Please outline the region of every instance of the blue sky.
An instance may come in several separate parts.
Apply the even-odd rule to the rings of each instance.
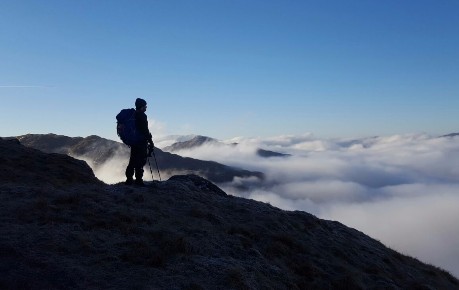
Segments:
[[[32,133],[54,133],[72,136],[86,136],[94,134],[115,140],[115,116],[122,108],[132,107],[136,97],[144,98],[149,102],[148,117],[163,126],[162,134],[201,134],[223,139],[239,136],[268,136],[311,132],[322,137],[351,137],[423,132],[441,134],[459,131],[459,2],[455,0],[429,1],[378,1],[364,0],[342,1],[242,1],[238,0],[96,1],[18,1],[0,0],[0,119],[2,124],[0,137]]]

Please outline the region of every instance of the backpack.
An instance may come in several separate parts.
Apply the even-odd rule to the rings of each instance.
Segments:
[[[117,122],[117,133],[120,138],[123,142],[125,144],[129,146],[135,145],[139,143],[145,139],[143,135],[139,132],[137,130],[135,122],[135,113],[136,113],[135,109],[131,108],[132,109],[125,109],[121,110],[119,114],[116,116]]]

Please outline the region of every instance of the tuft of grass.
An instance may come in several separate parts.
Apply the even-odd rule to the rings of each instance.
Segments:
[[[145,196],[141,193],[133,193],[135,194],[131,194],[131,196],[132,200],[138,203],[144,203],[145,201]]]
[[[50,207],[49,206],[48,200],[41,196],[35,201],[34,205],[34,209],[39,210],[41,211],[46,210]]]
[[[282,244],[288,248],[294,250],[298,252],[302,252],[303,248],[301,245],[296,242],[295,238],[289,235],[285,234],[277,234],[279,235],[274,235],[272,238],[273,240]]]
[[[355,276],[350,274],[348,274],[338,279],[332,283],[332,289],[341,290],[357,290],[364,289],[357,280]]]
[[[129,243],[128,248],[124,253],[120,255],[121,260],[127,263],[144,266],[158,268],[163,267],[166,263],[166,258],[164,253],[148,243],[144,241],[135,242]]]
[[[193,207],[190,211],[189,209],[188,216],[198,218],[203,218],[207,215],[206,214],[204,211],[199,208],[195,207]]]
[[[287,260],[287,266],[297,275],[304,279],[309,280],[307,281],[312,281],[319,277],[320,276],[320,272],[314,264],[308,259],[304,256],[303,257],[299,256],[296,256],[291,259]]]
[[[393,262],[388,257],[384,257],[382,260],[384,263],[390,266],[394,265],[393,264]]]
[[[192,245],[188,242],[186,238],[182,236],[178,237],[173,237],[165,239],[162,243],[164,251],[165,251],[170,255],[178,255],[182,254],[187,255],[193,254],[195,251]]]
[[[211,213],[206,212],[200,209],[201,208],[194,207],[189,211],[187,215],[192,217],[205,220],[209,222],[214,225],[218,225],[222,224],[221,220],[218,217]]]
[[[272,241],[267,242],[263,250],[264,253],[267,257],[272,258],[281,258],[288,255],[289,251],[289,249],[283,244],[277,241],[274,241],[270,240]]]
[[[253,240],[258,240],[258,237],[252,232],[245,228],[237,226],[231,226],[227,233],[231,235],[242,235]]]
[[[298,254],[305,253],[305,249],[299,244],[295,240],[292,236],[285,234],[278,234],[276,235],[272,235],[269,240],[265,243],[264,252],[268,257],[275,258],[280,258],[284,256],[289,255],[293,253]]]
[[[226,278],[228,286],[229,286],[233,288],[244,290],[246,289],[250,289],[246,284],[244,280],[243,270],[240,268],[231,268],[227,270],[227,276]]]
[[[348,260],[348,257],[345,252],[337,247],[333,247],[331,250],[332,254],[337,258],[344,260]]]
[[[184,286],[184,290],[203,290],[206,288],[204,288],[198,284],[196,283],[191,283],[185,287]]]
[[[381,268],[376,265],[372,264],[374,265],[368,265],[364,268],[364,272],[371,275],[382,275]]]
[[[92,242],[87,236],[80,234],[77,238],[80,246],[84,251],[89,252],[93,249],[93,244]]]
[[[127,248],[120,256],[122,261],[133,264],[159,268],[164,266],[168,261],[175,256],[182,255],[190,255],[196,252],[194,248],[185,237],[163,232],[155,232],[150,235],[152,239],[127,243],[122,245],[124,249]]]
[[[80,204],[82,200],[82,198],[81,194],[77,193],[70,193],[68,194],[64,194],[60,195],[56,198],[55,203],[59,205],[75,205],[75,206]]]

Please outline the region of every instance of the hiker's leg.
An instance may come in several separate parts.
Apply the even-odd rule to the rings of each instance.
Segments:
[[[129,162],[127,167],[125,173],[127,179],[126,183],[132,183],[133,178],[134,174],[135,165],[135,153],[133,147],[131,149]]]
[[[144,145],[143,143],[139,145],[132,148],[134,148],[135,160],[135,173],[136,181],[138,181],[138,183],[143,183],[142,178],[143,180],[143,175],[144,171],[143,167],[144,167],[146,163],[147,151],[147,146],[146,142]]]

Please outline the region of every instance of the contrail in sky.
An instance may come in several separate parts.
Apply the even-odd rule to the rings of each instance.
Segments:
[[[54,86],[46,86],[30,85],[0,85],[0,88],[51,88]]]

